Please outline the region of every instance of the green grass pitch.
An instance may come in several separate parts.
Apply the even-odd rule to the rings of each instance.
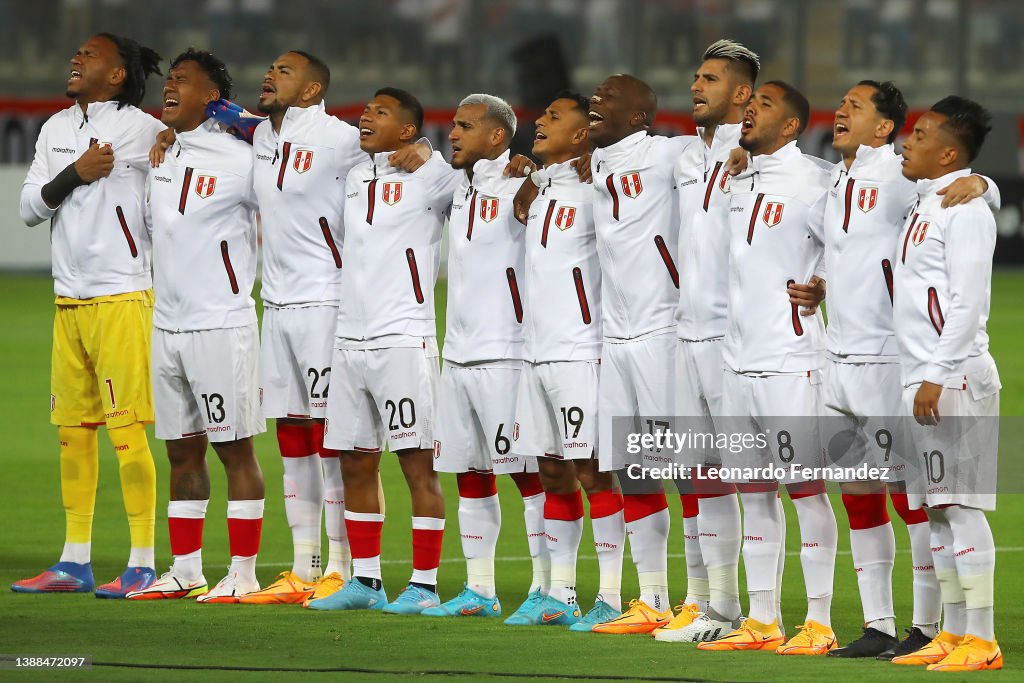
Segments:
[[[0,589],[0,655],[90,655],[97,664],[92,669],[57,673],[64,680],[239,680],[339,680],[339,673],[302,673],[298,670],[341,669],[340,680],[498,680],[511,674],[524,679],[665,680],[915,680],[937,676],[879,662],[783,657],[768,653],[698,653],[693,646],[657,643],[647,636],[620,637],[570,633],[561,628],[514,628],[486,619],[443,620],[365,613],[319,613],[293,606],[200,605],[193,602],[132,603],[97,600],[90,595],[21,595],[5,590],[9,582],[34,575],[57,560],[63,539],[55,431],[47,422],[49,359],[53,307],[51,281],[40,275],[0,275],[4,328],[0,341],[3,382],[0,403],[3,418]],[[1013,626],[1024,619],[1019,590],[1024,546],[1024,496],[1001,495],[998,511],[990,516],[997,544],[996,629],[1006,660],[1006,669],[974,676],[1008,681],[1024,674],[1024,633]],[[1024,414],[1024,272],[1001,271],[994,278],[990,334],[1003,382],[1002,415]],[[98,584],[122,571],[129,545],[114,456],[105,437],[101,437],[101,470],[93,542],[93,566]],[[258,575],[265,584],[291,564],[291,543],[283,509],[280,459],[272,432],[257,438],[257,449],[267,481],[266,512]],[[499,595],[508,615],[524,597],[531,575],[519,496],[507,477],[500,482],[504,516],[496,569]],[[383,548],[385,584],[391,595],[402,589],[410,571],[409,501],[396,462],[385,456],[383,473],[388,505]],[[842,644],[860,635],[861,614],[841,503],[833,500],[841,528],[832,621]],[[213,582],[223,576],[228,560],[225,515],[226,490],[221,469],[211,454],[213,493],[206,524],[205,575]],[[454,477],[443,475],[450,518],[438,591],[445,600],[460,590],[465,574],[459,544]],[[803,616],[805,607],[794,513],[788,501],[790,532],[783,610],[790,635]],[[898,553],[894,579],[898,627],[909,627],[912,573],[905,529],[895,521]],[[165,570],[170,560],[166,529],[167,467],[163,445],[151,440],[158,470],[157,571]],[[685,572],[678,498],[672,494],[671,579],[672,599],[682,598]],[[589,608],[598,584],[588,522],[581,548],[578,588],[582,607]],[[636,578],[628,551],[624,563],[624,599],[637,594]],[[3,674],[2,680],[55,680],[52,672]],[[157,666],[151,670],[106,664]],[[1003,457],[1016,451],[1004,442]],[[240,667],[278,670],[243,671]]]

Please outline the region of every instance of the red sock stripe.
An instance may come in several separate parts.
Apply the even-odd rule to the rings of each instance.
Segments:
[[[431,570],[439,567],[441,555],[444,530],[420,529],[413,528],[412,533],[413,559],[413,568],[419,570]]]
[[[168,517],[168,526],[172,555],[186,555],[201,549],[204,523],[204,518],[182,518]]]
[[[317,451],[322,458],[336,458],[340,456],[340,451],[333,449],[326,448],[323,444],[325,435],[325,424],[321,421],[313,421],[312,426],[313,438]]]
[[[520,493],[523,498],[531,497],[540,494],[544,492],[540,477],[538,473],[515,473],[510,475],[518,488]]]
[[[909,525],[921,523],[928,521],[927,515],[924,508],[913,510],[909,508],[909,504],[906,492],[894,492],[890,491],[889,495],[896,511],[903,520],[905,524]]]
[[[844,493],[841,498],[847,513],[851,530],[858,530],[874,528],[889,523],[890,519],[887,510],[885,493],[877,493],[853,495]]]
[[[496,476],[490,473],[467,472],[457,474],[457,484],[460,497],[469,498],[486,498],[497,495]]]
[[[802,498],[809,497],[825,493],[826,491],[825,483],[822,481],[809,481],[795,484],[788,484],[786,488],[791,500],[797,500]]]
[[[228,517],[228,525],[230,552],[232,556],[247,557],[257,555],[259,550],[263,519],[242,519]]]
[[[317,453],[316,437],[313,429],[306,425],[288,424],[278,424],[276,428],[276,435],[282,457],[305,457]]]
[[[358,559],[378,557],[381,553],[381,541],[383,521],[364,521],[345,518],[345,523],[349,541],[352,557]]]
[[[618,487],[588,495],[588,500],[590,507],[590,513],[591,519],[597,519],[616,514],[623,510],[623,497]]]
[[[627,524],[659,512],[662,510],[667,509],[668,505],[666,496],[664,492],[644,494],[627,494],[623,495],[623,501],[624,519]]]
[[[742,483],[736,485],[737,490],[742,493],[761,493],[778,492],[778,482],[760,482],[758,483]]]
[[[584,515],[582,492],[578,489],[574,492],[569,494],[547,493],[545,497],[544,508],[544,519],[571,521],[581,520]]]
[[[682,515],[684,519],[693,518],[697,517],[699,512],[698,499],[697,495],[693,494],[681,494],[680,498],[682,506]]]

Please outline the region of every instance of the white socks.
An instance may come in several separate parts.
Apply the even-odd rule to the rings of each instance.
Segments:
[[[687,573],[687,590],[684,603],[697,605],[701,612],[707,611],[710,599],[709,577],[701,550],[699,524],[697,515],[686,517],[684,513],[683,521],[684,543],[684,551]]]
[[[544,523],[546,544],[551,564],[551,580],[548,595],[561,602],[571,605],[576,604],[576,572],[578,553],[583,527],[583,509],[581,492],[577,490],[574,494],[547,494]]]
[[[965,633],[989,641],[994,640],[994,585],[995,551],[993,537],[985,514],[982,510],[953,505],[943,510],[949,522],[953,538],[955,570],[963,593],[966,610]]]
[[[523,497],[524,511],[524,517],[529,549],[533,567],[533,575],[530,589],[531,593],[538,589],[545,593],[549,590],[551,578],[551,562],[544,536],[544,513],[545,493],[540,493],[532,496]]]
[[[864,622],[871,627],[895,637],[895,615],[892,591],[892,576],[896,547],[892,524],[888,522],[871,528],[850,530],[850,540],[854,567],[856,572],[863,612]],[[871,622],[887,619],[892,621],[892,627],[885,623],[876,625]]]
[[[285,511],[293,539],[294,556],[292,571],[303,581],[310,582],[319,579],[321,575],[320,545],[321,541],[321,521],[324,496],[324,480],[319,453],[298,457],[282,457]]]
[[[910,539],[913,573],[913,625],[920,629],[927,636],[933,637],[937,635],[942,606],[941,592],[937,581],[931,547],[931,533],[928,521],[906,526]]]
[[[622,507],[620,501],[617,510],[601,516],[595,516],[595,496],[589,498],[595,551],[598,559],[600,576],[598,597],[614,609],[621,610],[621,585],[625,538],[625,525]],[[607,491],[597,495],[602,496],[601,504],[605,504],[610,497],[619,493]]]
[[[738,563],[742,540],[742,527],[738,497],[735,493],[711,498],[701,498],[699,505],[698,523],[700,551],[707,569],[710,601],[708,606],[722,616],[734,620],[742,614],[738,592]]]
[[[807,621],[811,620],[826,626],[831,626],[830,609],[833,591],[835,562],[838,540],[838,530],[835,516],[826,494],[819,494],[792,499],[799,519],[801,537],[801,559],[808,602]]]
[[[750,608],[749,617],[759,622],[769,624],[777,620],[775,591],[779,570],[780,545],[782,534],[782,520],[776,491],[766,492],[743,492],[739,494],[744,509],[742,554],[744,559],[747,586],[750,597]]]
[[[348,541],[347,530],[344,519],[344,489],[339,457],[320,457],[323,476],[324,517],[329,546],[328,561],[323,571],[324,576],[336,571],[347,582],[351,577],[351,552]]]
[[[458,514],[462,547],[467,564],[467,587],[489,599],[495,597],[494,560],[497,541],[501,525],[501,510],[498,495],[493,495],[485,498],[469,498],[460,496],[459,501]]]
[[[658,611],[666,611],[670,609],[667,569],[667,541],[670,525],[670,516],[667,508],[625,524],[627,535],[630,543],[631,555],[637,570],[640,590],[640,599],[650,607]]]
[[[79,564],[86,564],[91,562],[91,542],[77,543],[65,542],[62,554],[60,558],[60,562],[69,562]],[[151,565],[139,565],[142,566],[153,566]]]

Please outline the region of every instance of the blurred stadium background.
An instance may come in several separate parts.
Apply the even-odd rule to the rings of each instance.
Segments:
[[[667,135],[691,131],[689,81],[706,45],[722,36],[738,39],[762,55],[764,79],[781,77],[805,91],[815,109],[812,124],[800,144],[806,152],[834,159],[830,148],[832,111],[847,87],[864,78],[895,80],[916,112],[951,92],[975,98],[994,112],[994,129],[975,168],[998,179],[1004,196],[997,261],[1024,264],[1021,215],[1024,193],[1024,4],[1018,0],[374,0],[187,0],[159,3],[113,0],[0,0],[0,204],[8,208],[0,217],[7,248],[0,252],[0,269],[43,269],[49,264],[46,232],[22,229],[13,206],[40,126],[51,113],[69,104],[62,96],[70,57],[85,38],[101,30],[124,34],[158,50],[167,59],[189,46],[213,50],[226,60],[233,74],[240,104],[253,107],[266,66],[280,53],[297,47],[324,57],[334,72],[327,105],[339,116],[353,120],[377,87],[389,84],[410,89],[428,108],[427,133],[442,151],[453,107],[468,92],[492,92],[516,105],[522,124],[516,150],[528,149],[534,114],[559,90],[569,86],[587,94],[609,73],[628,70],[653,84],[662,104],[654,127]],[[151,78],[147,105],[156,106],[160,80]]]

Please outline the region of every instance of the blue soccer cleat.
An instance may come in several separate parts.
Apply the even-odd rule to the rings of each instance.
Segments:
[[[124,599],[129,592],[140,591],[149,587],[154,581],[156,577],[155,570],[147,567],[128,567],[122,574],[111,582],[100,586],[96,589],[95,596],[99,598],[112,599]]]
[[[11,591],[25,593],[92,593],[95,587],[92,570],[90,563],[59,562],[35,577],[28,579],[17,581],[11,585]]]
[[[577,605],[569,605],[547,595],[541,595],[539,599],[532,599],[532,593],[530,598],[512,615],[503,622],[507,625],[565,625],[570,626],[578,622],[583,617]]]
[[[621,611],[613,609],[609,604],[598,598],[593,608],[580,620],[570,626],[568,630],[578,632],[591,632],[594,625],[611,620],[621,615]]]
[[[388,599],[383,587],[377,590],[370,588],[354,577],[353,579],[345,583],[344,587],[338,591],[321,599],[311,600],[308,605],[308,609],[333,611],[340,610],[360,610],[364,609],[381,610],[388,604]]]
[[[393,614],[414,615],[422,613],[425,609],[440,606],[440,599],[436,593],[415,585],[409,584],[394,601],[386,605],[383,609],[384,613]]]
[[[508,625],[526,625],[528,622],[522,620],[526,614],[532,613],[535,605],[544,599],[545,595],[539,588],[529,593],[524,601],[510,617],[506,619],[504,623]]]
[[[424,616],[449,617],[468,617],[472,616],[487,617],[499,617],[501,613],[501,605],[497,598],[487,598],[464,586],[464,590],[457,596],[438,606],[427,608],[421,612]]]

